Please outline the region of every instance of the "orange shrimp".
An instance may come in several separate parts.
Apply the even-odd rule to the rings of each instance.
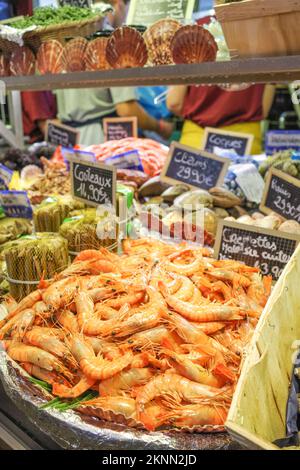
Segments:
[[[190,358],[183,354],[178,354],[172,351],[163,348],[162,352],[168,357],[171,364],[176,370],[179,374],[188,379],[202,384],[211,386],[216,388],[220,388],[224,386],[227,382],[226,378],[222,378],[214,375],[203,367],[198,364],[195,364]]]
[[[43,302],[47,305],[49,309],[58,310],[66,307],[71,304],[80,289],[80,282],[79,278],[75,277],[71,277],[69,278],[63,279],[55,282],[43,292],[42,296]]]
[[[123,371],[111,378],[106,380],[102,381],[99,386],[99,392],[100,396],[116,396],[125,392],[129,392],[133,387],[143,385],[147,382],[152,378],[154,373],[152,369],[148,368],[132,368],[127,371]]]
[[[194,430],[194,431],[205,426],[211,427],[220,426],[224,426],[228,412],[228,407],[223,405],[212,405],[199,404],[195,405],[179,405],[173,406],[173,410],[168,413],[163,413],[162,422],[177,428]],[[156,422],[156,426],[159,427],[161,423],[159,417]]]
[[[25,334],[25,338],[26,342],[32,345],[49,352],[61,359],[62,362],[72,369],[77,369],[78,365],[69,350],[66,346],[61,340],[56,337],[56,335],[47,331],[43,331],[43,328],[34,328]]]
[[[215,401],[230,402],[232,395],[232,389],[221,389],[197,383],[173,373],[166,373],[157,376],[152,379],[144,386],[138,390],[136,398],[136,407],[139,414],[143,411],[146,405],[157,397],[172,397],[176,400],[183,400],[189,403],[197,403],[204,399],[214,399]]]
[[[14,342],[8,346],[8,353],[11,358],[16,361],[21,363],[26,362],[30,363],[37,366],[50,372],[55,371],[62,375],[68,379],[72,380],[73,376],[54,355],[39,348],[21,343]]]
[[[88,377],[92,379],[99,380],[103,380],[108,379],[112,377],[120,372],[127,367],[128,367],[131,362],[133,357],[132,352],[127,352],[122,356],[118,358],[113,361],[110,361],[98,356],[94,358],[88,358],[80,360],[80,366],[84,374]]]
[[[144,299],[145,295],[145,291],[139,291],[141,292],[136,292],[132,294],[122,296],[116,299],[114,299],[107,301],[106,305],[110,307],[115,309],[119,309],[126,304],[130,305],[132,306],[142,302]]]
[[[67,310],[64,310],[57,314],[57,319],[61,326],[67,331],[73,333],[78,333],[79,331],[79,327],[78,323],[77,318],[71,311]]]
[[[55,383],[59,383],[67,387],[71,387],[70,382],[69,382],[62,376],[61,376],[54,372],[50,372],[37,366],[30,363],[21,363],[22,368],[31,376],[43,381],[51,385],[54,385]]]
[[[12,336],[16,340],[22,340],[27,330],[33,325],[35,318],[35,313],[33,309],[27,309],[9,319],[5,324],[0,330],[0,339],[6,339]]]
[[[36,303],[42,299],[42,290],[38,290],[33,292],[26,297],[18,304],[16,308],[12,309],[12,310],[5,319],[8,320],[20,313],[24,310],[33,308],[33,307]]]
[[[182,301],[173,296],[167,294],[165,286],[160,281],[159,286],[164,295],[166,301],[168,305],[178,313],[186,318],[191,321],[198,322],[213,322],[234,320],[238,320],[243,318],[241,308],[223,305],[210,304],[197,306],[191,304],[187,302]]]
[[[84,393],[92,388],[97,381],[84,376],[83,375],[79,382],[73,387],[69,387],[64,384],[60,383],[56,381],[53,384],[52,390],[52,394],[61,398],[76,398],[80,396]]]

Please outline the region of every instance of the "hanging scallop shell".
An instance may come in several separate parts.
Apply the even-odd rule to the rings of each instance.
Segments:
[[[62,59],[63,67],[66,72],[79,72],[85,70],[85,61],[84,63],[85,53],[88,45],[88,41],[83,38],[79,37],[71,40],[67,43],[65,47],[62,55]]]
[[[109,39],[106,50],[106,58],[111,67],[116,69],[121,68],[142,67],[147,63],[148,57],[147,48],[142,35],[138,31],[133,28],[127,27],[123,27],[117,29],[111,36]]]
[[[0,76],[2,77],[6,77],[10,75],[9,59],[6,57],[1,53],[0,54]]]
[[[62,60],[62,56],[64,49],[62,45],[59,41],[55,40],[48,40],[41,45],[38,51],[37,56],[37,67],[39,71],[42,75],[47,74],[55,74],[62,73],[63,69]]]
[[[106,49],[108,42],[108,37],[100,37],[93,40],[88,44],[85,54],[85,58],[86,70],[92,71],[99,70],[106,70],[111,68],[109,64],[106,59]]]
[[[29,47],[24,46],[17,49],[13,52],[10,58],[10,70],[12,75],[17,76],[34,75],[36,66],[36,60],[34,54]]]
[[[212,34],[201,26],[197,25],[193,25],[191,26],[185,26],[179,29],[174,36],[171,45],[173,59],[175,64],[191,64],[205,62],[215,61],[218,49],[216,42]]]
[[[149,61],[152,65],[166,65],[173,64],[173,60],[171,51],[170,47],[175,33],[180,29],[181,25],[178,21],[171,19],[163,19],[165,20],[160,20],[155,23],[150,27],[147,30],[144,34],[144,38],[148,49]]]

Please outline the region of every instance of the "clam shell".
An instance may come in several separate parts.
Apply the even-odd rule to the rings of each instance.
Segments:
[[[150,27],[147,30],[144,34],[144,38],[148,49],[149,63],[153,65],[166,65],[173,64],[173,60],[171,50],[171,43],[173,39],[175,33],[180,29],[181,25],[178,21],[171,19],[163,19],[165,20],[160,20],[155,23]]]
[[[10,75],[9,59],[2,54],[0,52],[0,76],[2,77],[6,77]]]
[[[64,49],[62,45],[59,41],[55,40],[48,40],[41,45],[38,51],[37,56],[37,67],[39,71],[42,75],[47,74],[55,74],[63,72],[62,56]]]
[[[100,37],[93,40],[88,44],[85,54],[85,60],[86,70],[90,71],[101,70],[107,70],[111,68],[109,64],[106,59],[106,50],[108,42],[108,37]]]
[[[68,72],[79,72],[85,70],[85,53],[88,45],[88,41],[83,38],[79,37],[73,39],[68,42],[64,48],[63,52],[62,57],[63,68]]]
[[[25,46],[15,49],[10,58],[10,70],[12,75],[17,76],[34,75],[36,66],[36,61],[35,56],[31,49]]]
[[[217,60],[216,59],[218,48],[214,38],[212,34],[201,26],[197,25],[187,26],[180,28],[174,35],[171,45],[172,56],[175,64],[189,64],[213,61]]]
[[[111,67],[116,69],[120,68],[143,67],[147,62],[148,58],[148,54],[146,45],[142,35],[133,28],[127,27],[123,27],[117,29],[110,37],[107,45],[106,54],[106,58]]]

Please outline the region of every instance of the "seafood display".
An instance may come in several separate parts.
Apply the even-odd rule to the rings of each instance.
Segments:
[[[84,251],[77,256],[73,264],[50,281],[41,281],[39,288],[17,304],[8,302],[8,315],[0,324],[0,338],[9,357],[40,384],[46,382],[50,393],[46,407],[62,402],[81,414],[139,429],[153,430],[174,429],[184,432],[207,432],[223,430],[227,414],[241,368],[244,353],[270,293],[272,278],[261,276],[258,268],[252,268],[233,261],[214,261],[207,249],[191,248],[184,245],[168,245],[156,240],[144,239],[134,241],[128,239],[123,242],[123,255],[119,256],[104,249]]]
[[[177,20],[167,18],[156,22],[142,34],[134,27],[125,26],[118,28],[108,37],[95,37],[87,35],[87,39],[79,35],[74,37],[74,31],[62,39],[59,35],[51,34],[37,44],[24,41],[26,46],[20,47],[15,44],[13,54],[6,53],[9,57],[9,67],[6,66],[6,57],[2,56],[1,76],[16,75],[31,75],[37,72],[41,74],[55,74],[68,72],[97,71],[112,69],[122,69],[134,67],[155,66],[181,64],[187,64],[216,61],[219,45],[224,48],[222,43],[218,38],[218,44],[215,40],[213,35],[205,28],[199,25],[183,25]],[[19,29],[25,22],[30,22],[30,18],[19,22]],[[46,9],[40,8],[41,13]],[[84,8],[78,10],[89,10]]]
[[[51,162],[44,158],[40,159],[44,167],[44,173],[40,175],[28,189],[28,195],[33,205],[34,204],[38,204],[51,195],[67,195],[71,193],[71,184],[70,175],[67,170],[65,163],[61,162]]]
[[[113,141],[109,141],[99,145],[93,145],[85,148],[85,151],[94,153],[97,160],[103,163],[109,158],[114,156],[123,154],[132,151],[137,151],[139,155],[145,173],[149,176],[154,176],[160,173],[164,165],[167,158],[169,149],[165,146],[151,139],[129,138],[124,139]]]
[[[267,174],[269,169],[273,168],[282,171],[290,176],[300,179],[300,157],[298,153],[291,150],[287,150],[278,152],[273,155],[268,157],[260,166],[259,171],[264,178]]]

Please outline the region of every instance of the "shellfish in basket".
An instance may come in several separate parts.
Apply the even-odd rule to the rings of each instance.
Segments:
[[[85,55],[88,44],[88,41],[83,38],[79,37],[71,40],[67,43],[64,49],[62,56],[62,61],[63,67],[66,72],[79,72],[85,70]]]
[[[123,27],[117,29],[109,38],[106,50],[106,58],[111,67],[116,69],[121,68],[142,67],[147,63],[148,57],[147,47],[142,35],[136,30],[130,27]]]
[[[108,42],[108,37],[101,37],[91,41],[88,45],[85,54],[85,62],[86,70],[90,71],[103,70],[107,70],[111,68],[106,58],[106,50]]]
[[[149,61],[152,65],[166,65],[173,64],[173,60],[171,50],[171,43],[176,32],[180,29],[181,25],[178,21],[171,19],[163,19],[165,20],[160,20],[155,23],[150,27],[147,30],[144,34],[144,39],[146,43],[148,49]]]
[[[171,48],[173,60],[175,64],[190,64],[206,62],[215,61],[217,55],[218,47],[212,34],[201,26],[197,25],[189,25],[181,28],[176,32],[171,43]]]
[[[48,40],[41,45],[38,51],[37,56],[37,67],[39,71],[42,75],[47,74],[55,74],[62,73],[63,71],[62,57],[64,50],[64,48],[60,42],[56,40]]]
[[[35,73],[36,65],[36,59],[34,54],[29,47],[24,46],[14,50],[10,58],[10,71],[12,75],[17,76],[21,76],[32,75]]]
[[[6,77],[10,75],[9,59],[5,56],[2,54],[0,54],[0,76],[2,77]]]

